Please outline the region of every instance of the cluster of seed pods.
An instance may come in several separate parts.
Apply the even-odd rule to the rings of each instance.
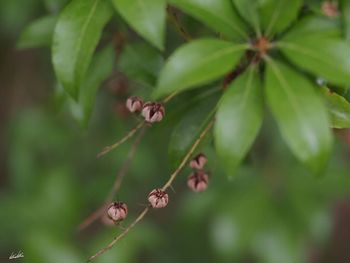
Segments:
[[[132,113],[137,112],[141,112],[141,114],[145,119],[146,122],[150,123],[159,122],[163,119],[165,112],[163,105],[161,103],[153,102],[148,102],[144,103],[140,97],[131,97],[127,99],[126,104],[127,109]],[[196,156],[190,161],[189,166],[195,170],[189,175],[187,180],[187,184],[190,189],[195,192],[202,192],[207,188],[208,184],[208,175],[204,172],[203,168],[207,162],[207,157],[201,153]],[[128,209],[126,203],[122,202],[113,202],[108,206],[107,211],[107,215],[114,223],[118,223],[124,220],[128,213]],[[152,208],[163,208],[168,205],[169,198],[168,194],[164,190],[160,188],[156,188],[151,191],[148,196],[148,201]]]
[[[165,112],[164,106],[160,103],[156,102],[148,102],[144,103],[142,98],[135,96],[131,97],[129,97],[126,102],[126,106],[129,111],[133,113],[136,112],[141,112],[141,114],[144,118],[146,122],[150,123],[159,122],[164,118]]]

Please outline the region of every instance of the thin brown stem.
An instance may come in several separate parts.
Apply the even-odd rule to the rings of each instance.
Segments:
[[[170,187],[172,183],[176,177],[184,167],[200,143],[209,131],[213,125],[214,123],[214,119],[212,119],[201,133],[188,152],[176,170],[171,174],[169,179],[164,185],[161,189],[165,190]],[[122,232],[112,240],[112,242],[105,247],[100,250],[95,254],[89,258],[87,262],[90,262],[110,249],[122,238],[134,227],[142,220],[149,210],[150,209],[150,205],[148,205],[132,223]]]
[[[126,229],[113,239],[113,241],[105,247],[100,250],[95,254],[89,258],[87,262],[90,262],[110,249],[121,239],[140,221],[142,220],[145,215],[146,215],[150,208],[150,206],[147,206],[140,214]]]
[[[140,122],[136,127],[131,130],[120,140],[112,145],[108,146],[105,147],[101,152],[97,154],[97,158],[99,158],[108,153],[122,144],[132,137],[132,136],[147,123],[144,122]]]
[[[177,95],[177,92],[174,92],[172,93],[165,98],[164,97],[163,102],[164,104],[170,101],[173,97]]]
[[[169,20],[171,21],[175,28],[184,40],[188,42],[192,40],[192,38],[190,35],[181,24],[178,19],[178,17],[174,9],[168,6],[167,8],[167,12]]]
[[[102,206],[96,210],[79,225],[78,230],[80,231],[84,229],[90,225],[102,216],[106,210],[108,205],[113,199],[116,194],[120,188],[121,185],[124,177],[127,173],[130,167],[130,165],[136,153],[137,148],[140,143],[144,133],[146,127],[144,125],[139,134],[135,140],[129,151],[128,155],[123,165],[117,174],[112,188],[109,193]]]
[[[201,133],[188,152],[178,167],[173,173],[170,177],[168,181],[166,182],[162,188],[163,192],[164,191],[171,186],[172,183],[176,177],[188,162],[194,152],[198,146],[205,136],[209,131],[213,125],[214,123],[214,119],[212,119]]]

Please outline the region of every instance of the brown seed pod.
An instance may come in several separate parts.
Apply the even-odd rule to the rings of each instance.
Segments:
[[[129,111],[133,113],[134,112],[138,112],[142,110],[143,106],[143,101],[140,97],[134,96],[130,97],[129,97],[126,102],[126,106]]]
[[[107,214],[109,218],[115,222],[119,222],[125,219],[127,215],[128,211],[127,205],[125,203],[121,202],[114,202],[110,204],[107,209]]]
[[[203,169],[204,166],[207,162],[207,157],[203,154],[201,153],[199,154],[192,159],[189,164],[191,168],[197,169],[199,170]]]
[[[158,188],[151,191],[148,196],[148,200],[153,208],[161,208],[165,207],[168,203],[168,195],[166,192],[159,188]]]
[[[144,104],[142,111],[142,115],[145,119],[145,121],[150,123],[159,122],[162,120],[165,114],[165,110],[162,104],[161,103],[153,102],[148,102]]]
[[[208,176],[205,172],[201,171],[196,171],[198,172],[191,173],[188,178],[187,180],[187,184],[190,189],[195,192],[201,192],[205,190],[207,188],[208,184]]]

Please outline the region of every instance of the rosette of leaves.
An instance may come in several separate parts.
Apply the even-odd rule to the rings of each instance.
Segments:
[[[190,103],[175,97],[178,105],[186,106],[170,140],[169,152],[175,162],[184,156],[208,121],[215,117],[214,140],[218,155],[228,174],[232,176],[251,148],[261,127],[265,113],[271,112],[286,143],[294,155],[315,174],[322,173],[331,152],[333,137],[331,128],[350,128],[350,113],[348,101],[343,97],[350,82],[350,45],[349,38],[350,26],[348,1],[339,1],[339,17],[328,17],[322,14],[321,1],[285,0],[137,0],[72,0],[58,8],[59,12],[45,17],[29,25],[19,40],[19,47],[33,47],[51,44],[53,68],[58,81],[68,95],[82,105],[82,115],[90,114],[97,89],[115,67],[116,56],[109,51],[99,50],[113,39],[113,30],[106,29],[106,24],[130,34],[125,28],[124,23],[150,44],[140,49],[128,43],[123,56],[123,66],[120,70],[126,69],[137,80],[155,88],[147,93],[158,100],[173,93],[182,93],[196,88],[199,95],[201,87],[206,93],[209,86],[216,87],[224,82],[219,98],[215,101],[204,96]],[[165,43],[167,6],[174,8],[200,23],[200,27],[206,28],[212,31],[211,37],[201,36],[173,49],[173,43]],[[163,66],[162,52],[166,58]]]

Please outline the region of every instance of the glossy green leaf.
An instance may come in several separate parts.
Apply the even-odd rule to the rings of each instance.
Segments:
[[[21,34],[19,38],[17,43],[17,47],[21,49],[29,48],[33,48],[45,46],[49,46],[51,43],[53,33],[57,19],[57,16],[48,16],[37,19],[26,27]]]
[[[265,88],[268,104],[279,127],[281,133],[284,139],[296,157],[306,165],[313,173],[317,174],[321,173],[327,163],[332,143],[332,138],[326,109],[322,101],[313,84],[303,76],[284,64],[273,61],[269,58],[266,73],[266,79]]]
[[[191,42],[180,47],[171,55],[160,74],[155,96],[158,97],[166,95],[176,91],[176,92],[195,87],[210,82],[223,75],[233,68],[239,61],[248,45],[237,44],[215,39],[202,39]]]
[[[322,87],[322,93],[325,101],[331,121],[331,127],[334,128],[350,128],[350,103],[343,97],[334,92],[330,91],[328,88],[324,87],[323,89]]]
[[[246,27],[235,10],[231,1],[232,0],[170,0],[170,3],[177,7],[186,13],[192,16],[200,21],[205,24],[212,29],[218,32],[222,33],[227,37],[231,39],[247,39],[247,33],[245,33]]]
[[[301,37],[299,38],[288,38],[288,40],[284,40],[277,45],[286,56],[286,57],[298,66],[320,77],[322,77],[330,81],[335,84],[342,85],[350,84],[350,60],[348,59],[350,56],[350,44],[340,39],[335,39],[316,37]]]
[[[215,111],[214,110],[218,101],[218,96],[216,95],[211,96],[196,102],[190,109],[186,111],[186,113],[180,121],[175,127],[171,136],[168,149],[170,161],[173,167],[177,167],[180,163],[202,131],[213,116]]]
[[[350,41],[350,1],[348,0],[342,0],[341,3],[341,17],[343,22],[344,34],[347,41]]]
[[[103,28],[110,18],[112,13],[110,6],[103,0],[72,0],[65,8],[60,15],[54,32],[52,52],[52,59],[56,75],[59,81],[63,86],[67,93],[76,99],[79,93],[79,87],[80,87],[90,63],[92,55],[100,38]]]
[[[155,86],[158,74],[162,66],[164,61],[160,53],[155,49],[148,45],[144,44],[132,44],[124,47],[122,52],[118,60],[118,66],[121,72],[125,74],[131,79],[144,85],[153,87]]]
[[[165,0],[132,0],[134,1],[126,0],[112,0],[117,10],[121,15],[134,30],[151,43],[156,47],[162,50],[164,47],[164,34],[165,30],[166,6]]]
[[[227,89],[220,102],[216,116],[215,131],[215,140],[217,152],[226,170],[228,175],[232,176],[240,163],[246,155],[252,144],[261,126],[263,118],[263,102],[262,89],[258,75],[257,68],[253,66],[235,80],[232,83]]]
[[[255,0],[232,0],[239,13],[256,31],[260,31],[260,25],[259,10],[260,6],[259,1]]]
[[[261,1],[260,14],[261,23],[266,36],[274,35],[275,33],[279,33],[286,29],[296,19],[299,12],[303,3],[303,0],[277,0],[279,1],[273,0],[264,0],[266,1]]]
[[[325,37],[334,38],[341,37],[340,25],[339,21],[335,19],[331,19],[327,17],[321,16],[310,15],[299,20],[298,23],[289,30],[284,38],[285,40],[290,39],[296,38],[315,37]]]
[[[87,72],[87,77],[83,82],[80,88],[80,93],[78,103],[72,104],[75,106],[72,106],[73,114],[83,127],[87,127],[94,106],[96,94],[98,89],[105,80],[111,75],[113,68],[115,58],[115,54],[112,46],[107,46],[107,47],[95,54],[93,58],[90,66]]]

